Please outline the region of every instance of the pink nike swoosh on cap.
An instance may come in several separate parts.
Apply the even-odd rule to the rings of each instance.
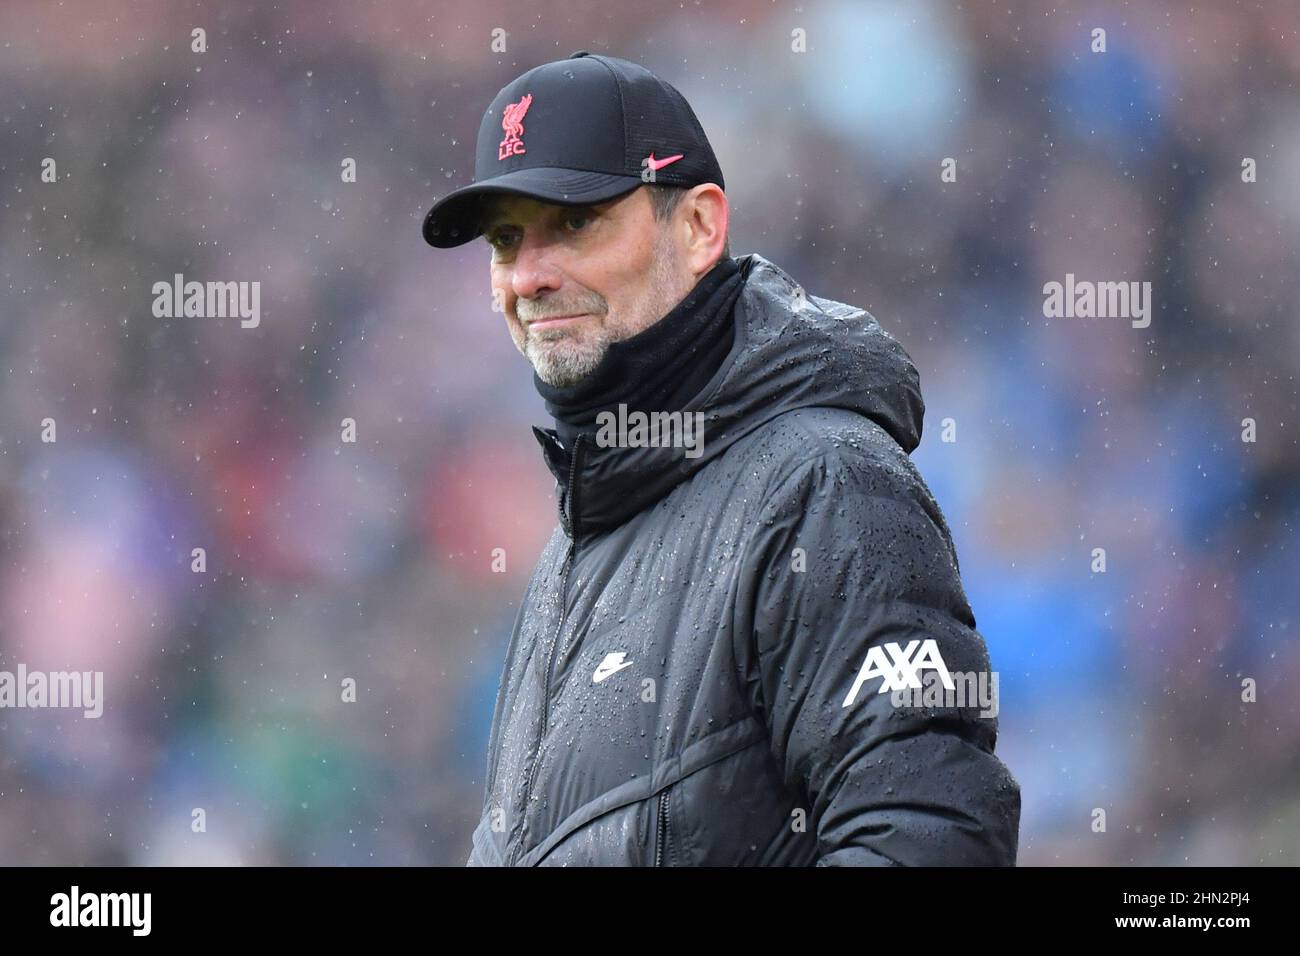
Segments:
[[[650,169],[657,170],[671,163],[681,159],[684,154],[680,154],[659,160],[655,159],[652,152],[647,158],[647,163]]]

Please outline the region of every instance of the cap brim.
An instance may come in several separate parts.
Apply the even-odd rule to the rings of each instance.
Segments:
[[[513,194],[565,205],[578,205],[610,200],[643,184],[639,177],[547,167],[533,167],[515,171],[458,189],[437,201],[426,215],[423,225],[424,239],[436,248],[452,248],[471,241],[483,233],[477,218],[481,197],[495,193]]]

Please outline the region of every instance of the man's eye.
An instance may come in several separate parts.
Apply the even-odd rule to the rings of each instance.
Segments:
[[[578,231],[591,221],[591,215],[584,213],[574,213],[565,217],[564,224],[573,231]]]
[[[488,241],[491,246],[496,249],[508,249],[511,244],[511,240],[515,238],[514,233],[503,232],[492,234],[488,237]]]

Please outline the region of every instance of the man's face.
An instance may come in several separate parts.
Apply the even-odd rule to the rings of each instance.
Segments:
[[[588,206],[564,206],[511,195],[491,196],[485,209],[485,238],[491,247],[491,283],[494,296],[500,299],[515,346],[530,361],[542,381],[554,386],[571,386],[596,368],[611,343],[631,337],[655,323],[682,300],[694,284],[691,271],[682,267],[670,220],[661,223],[654,218],[646,189],[638,188],[611,201]]]

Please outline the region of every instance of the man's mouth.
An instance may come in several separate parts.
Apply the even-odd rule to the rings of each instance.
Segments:
[[[529,330],[543,331],[552,329],[561,328],[586,318],[591,313],[583,313],[571,315],[551,317],[527,321],[527,326]]]

